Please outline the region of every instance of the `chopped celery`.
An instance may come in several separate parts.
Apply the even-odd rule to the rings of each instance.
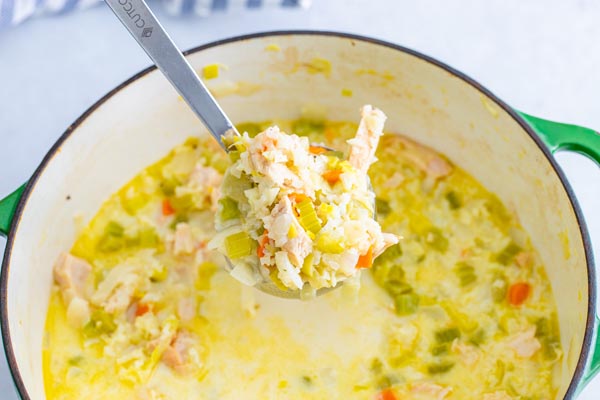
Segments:
[[[476,332],[469,337],[469,343],[475,346],[479,346],[485,342],[485,331],[482,329],[478,329]]]
[[[405,294],[409,294],[413,291],[412,287],[407,283],[395,280],[385,282],[384,287],[389,294],[394,297]]]
[[[338,254],[344,251],[342,244],[338,238],[329,235],[323,234],[317,235],[315,245],[316,249],[324,253]]]
[[[377,260],[386,261],[396,261],[401,255],[402,257],[402,249],[400,243],[398,243],[388,247],[378,258],[377,256]]]
[[[238,150],[230,150],[228,154],[231,162],[234,163],[240,159],[241,157],[241,152]]]
[[[395,302],[395,310],[397,314],[402,316],[412,314],[418,309],[419,301],[419,296],[414,293],[407,293],[399,295],[394,298]]]
[[[169,226],[170,229],[176,229],[177,224],[185,222],[188,222],[189,218],[186,214],[176,214],[173,220]]]
[[[298,212],[298,220],[304,229],[313,233],[317,234],[321,228],[321,222],[318,217],[313,202],[308,198],[295,205]]]
[[[109,221],[105,228],[105,234],[107,234],[116,237],[122,237],[124,233],[124,229],[123,226],[118,223],[114,221]]]
[[[228,173],[224,177],[222,185],[224,192],[223,194],[231,198],[239,203],[243,202],[247,200],[244,193],[245,190],[252,188],[252,183],[250,179],[246,174],[242,174],[240,178],[238,178]]]
[[[234,200],[229,197],[223,197],[218,201],[221,207],[220,212],[220,217],[222,221],[226,221],[239,218],[240,214],[238,207],[238,203]]]
[[[327,156],[334,157],[338,159],[343,160],[345,157],[344,153],[341,151],[333,150],[326,152]]]
[[[121,237],[117,237],[109,234],[105,234],[100,239],[97,244],[97,248],[100,252],[107,253],[118,251],[124,247],[124,239]]]
[[[168,275],[168,268],[164,265],[160,265],[160,267],[155,269],[151,272],[150,277],[151,282],[157,283],[158,282],[162,282],[167,279]]]
[[[323,122],[304,119],[299,119],[293,123],[292,128],[292,133],[301,136],[319,136],[323,133],[325,126]]]
[[[245,232],[239,232],[229,236],[225,240],[225,245],[227,256],[231,259],[235,259],[247,256],[252,254],[255,246],[255,241]]]
[[[205,261],[200,264],[198,268],[198,274],[195,283],[195,288],[198,290],[209,290],[211,286],[210,285],[212,277],[219,267],[215,264],[209,261]]]
[[[213,158],[210,163],[211,168],[212,167],[219,172],[219,173],[224,174],[231,163],[230,162],[228,158],[217,157],[213,157]]]
[[[460,287],[465,287],[476,281],[477,277],[475,273],[474,267],[464,262],[460,262],[455,265],[454,271],[458,278],[460,282]]]
[[[426,243],[432,248],[437,251],[443,253],[447,251],[449,244],[448,239],[443,235],[442,231],[438,228],[430,228],[425,236]]]
[[[287,291],[288,289],[278,276],[278,270],[275,268],[271,270],[269,275],[274,284],[281,290],[283,291]]]
[[[506,298],[507,291],[508,287],[508,283],[505,277],[499,274],[493,281],[491,287],[491,292],[494,302],[499,303],[503,302]]]
[[[376,197],[375,203],[376,209],[376,213],[379,215],[386,216],[391,212],[391,208],[388,202],[378,197]]]
[[[182,196],[174,196],[169,198],[169,202],[175,211],[179,213],[184,213],[189,211],[194,208],[194,200],[192,194],[186,194]]]
[[[263,130],[260,124],[254,123],[240,123],[242,124],[237,124],[236,127],[237,131],[241,133],[247,132],[250,137],[252,138],[259,134]]]
[[[453,341],[455,339],[460,338],[461,334],[459,329],[455,327],[450,327],[452,328],[448,328],[437,330],[435,333],[435,338],[438,343],[449,343]]]
[[[462,202],[457,193],[453,191],[448,191],[450,192],[446,193],[445,197],[449,204],[450,209],[454,210],[459,208],[462,206]]]
[[[499,263],[503,265],[509,265],[517,254],[522,250],[520,246],[511,241],[505,248],[494,256],[491,260]]]
[[[383,365],[382,361],[378,358],[374,358],[371,363],[370,368],[371,372],[375,374],[381,374],[383,370]]]
[[[173,196],[176,188],[179,184],[175,179],[164,179],[159,185],[159,187],[162,193],[166,196]]]
[[[148,248],[155,247],[160,241],[160,239],[154,228],[144,228],[139,231],[139,244],[141,247]]]
[[[447,343],[441,343],[443,344],[438,344],[433,346],[431,350],[431,354],[435,356],[437,356],[448,353],[449,349],[449,347]]]
[[[83,331],[84,336],[88,337],[96,337],[103,334],[109,334],[115,331],[117,327],[111,315],[102,310],[97,309],[92,312],[89,322],[84,326]]]
[[[304,260],[302,265],[301,272],[308,277],[312,277],[314,273],[314,268],[313,264],[314,260],[314,256],[311,252]]]
[[[454,363],[452,362],[439,362],[441,363],[429,364],[427,367],[427,371],[431,374],[439,374],[448,372],[448,371],[454,367]]]

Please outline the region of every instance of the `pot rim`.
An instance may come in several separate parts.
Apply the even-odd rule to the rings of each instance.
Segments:
[[[558,176],[567,194],[576,217],[583,243],[585,253],[588,278],[588,314],[586,320],[586,329],[578,361],[567,390],[563,399],[571,399],[578,393],[578,384],[582,379],[591,348],[596,310],[596,278],[592,246],[583,214],[573,191],[561,168],[546,145],[521,116],[503,101],[479,83],[465,74],[436,59],[409,48],[386,41],[356,34],[342,32],[321,30],[276,30],[247,34],[214,41],[190,49],[184,52],[185,56],[207,49],[226,44],[267,37],[290,36],[323,36],[360,41],[385,47],[408,54],[434,65],[462,80],[489,98],[512,117],[534,142],[547,159]],[[39,178],[63,144],[88,117],[102,105],[123,89],[158,68],[153,65],[135,74],[111,90],[92,105],[68,127],[49,150],[27,184],[16,208],[14,217],[10,227],[0,273],[0,323],[4,348],[11,375],[19,396],[24,399],[30,399],[22,378],[13,350],[10,332],[7,299],[10,260],[14,239],[14,235],[30,195],[34,189]]]

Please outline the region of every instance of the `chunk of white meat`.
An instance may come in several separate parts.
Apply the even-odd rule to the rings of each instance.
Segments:
[[[459,355],[461,360],[465,365],[470,366],[474,364],[479,360],[480,354],[476,347],[464,343],[459,339],[455,339],[452,344],[451,351]]]
[[[78,329],[84,327],[88,323],[90,319],[91,313],[88,301],[79,297],[74,297],[70,302],[67,309],[67,322],[73,327]]]
[[[512,336],[508,340],[508,346],[513,349],[518,356],[522,358],[529,358],[533,356],[537,351],[541,349],[541,344],[535,336],[536,327],[531,327],[531,328]]]
[[[410,392],[413,397],[410,399],[417,400],[443,400],[447,398],[452,391],[452,387],[446,387],[431,383],[427,382],[419,382],[421,383],[416,383],[411,386]]]
[[[187,223],[183,222],[176,225],[175,233],[173,239],[173,254],[178,255],[191,254],[195,248],[195,244],[193,236],[191,226]]]
[[[216,211],[218,202],[221,196],[220,187],[223,177],[217,170],[209,166],[204,166],[198,163],[190,175],[188,184],[194,188],[203,191],[209,195],[212,211]]]
[[[191,297],[184,297],[179,300],[177,309],[177,313],[179,317],[182,321],[189,321],[196,316],[197,309],[197,305],[195,299]]]
[[[361,120],[355,137],[347,141],[350,145],[349,161],[352,166],[362,173],[366,173],[371,165],[376,159],[375,154],[380,138],[383,134],[383,130],[384,124],[387,118],[381,110],[374,108],[370,105],[364,105],[361,110]]]
[[[290,288],[299,289],[303,288],[303,283],[302,279],[299,274],[299,268],[297,269],[293,266],[288,257],[288,253],[283,251],[275,252],[275,261],[277,265],[278,269],[278,277],[282,282],[286,286]]]
[[[126,264],[120,264],[111,269],[107,275],[100,283],[96,291],[91,298],[92,303],[102,308],[109,313],[125,311],[131,303],[134,294],[141,282],[142,274],[137,266]]]
[[[187,369],[187,364],[191,362],[198,362],[201,360],[194,360],[190,355],[191,352],[196,344],[196,340],[190,333],[179,331],[172,342],[165,350],[162,355],[162,360],[167,366],[180,373],[185,373]]]
[[[74,297],[84,298],[88,297],[86,293],[90,283],[89,279],[92,269],[91,265],[85,260],[63,252],[59,256],[55,263],[53,270],[53,276],[60,289],[63,298],[67,306]]]
[[[315,190],[311,189],[314,184],[303,175],[311,161],[308,150],[309,143],[307,138],[293,135],[288,135],[280,131],[275,125],[260,133],[253,138],[246,153],[242,154],[241,162],[245,173],[250,174],[257,172],[272,182],[277,186],[311,194]],[[291,170],[288,166],[290,162],[296,166],[298,171]]]
[[[279,202],[273,209],[269,217],[264,218],[264,224],[265,228],[268,232],[268,236],[270,240],[274,241],[275,246],[280,247],[286,252],[291,263],[297,267],[301,267],[305,258],[312,252],[312,241],[306,232],[299,223],[294,213],[290,199],[284,195]],[[289,233],[291,228],[295,233],[295,237],[290,237]]]
[[[514,398],[510,396],[504,391],[496,391],[496,392],[485,394],[484,393],[483,398],[482,400],[511,400]]]
[[[418,168],[427,174],[431,178],[435,180],[449,175],[452,171],[452,165],[434,151],[427,148],[405,138],[399,139],[404,146],[401,156],[411,162]]]

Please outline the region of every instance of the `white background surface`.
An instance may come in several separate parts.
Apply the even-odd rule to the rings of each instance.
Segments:
[[[476,79],[514,107],[538,116],[600,129],[600,0],[489,0],[431,1],[371,0],[314,0],[313,8],[307,11],[274,9],[220,13],[207,19],[167,17],[156,3],[152,4],[177,43],[185,49],[220,38],[263,30],[290,29],[319,29],[344,31],[377,37],[413,48],[446,62]],[[6,195],[29,178],[44,155],[66,127],[94,102],[119,83],[151,63],[105,6],[95,8],[66,16],[31,20],[18,27],[0,33],[0,197]],[[560,153],[557,157],[571,182],[586,216],[597,259],[600,259],[600,169],[583,157]],[[4,358],[0,358],[0,399],[16,399]],[[596,379],[580,396],[580,400],[596,400],[600,398],[600,379]],[[4,249],[5,240],[0,239],[0,250]]]

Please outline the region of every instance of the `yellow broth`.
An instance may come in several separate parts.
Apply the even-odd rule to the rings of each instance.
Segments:
[[[300,399],[554,399],[557,390],[553,378],[562,355],[551,288],[538,256],[515,218],[495,196],[466,173],[436,153],[396,134],[383,136],[370,176],[377,196],[378,217],[384,230],[403,236],[400,245],[388,249],[361,278],[360,287],[350,284],[308,303],[270,297],[240,284],[223,270],[224,259],[204,246],[215,233],[209,193],[190,190],[188,180],[196,165],[211,167],[222,174],[230,161],[210,138],[191,138],[160,161],[146,169],[108,199],[78,237],[70,253],[92,265],[92,295],[113,270],[116,277],[121,269],[139,274],[126,311],[108,312],[91,300],[91,320],[79,328],[67,322],[67,309],[57,284],[53,291],[47,317],[43,359],[45,387],[48,399],[140,398],[264,399],[273,398]],[[355,135],[355,123],[296,121],[276,121],[284,131],[305,135],[336,149],[345,150],[345,140]],[[174,345],[169,332],[184,333],[189,339],[184,366],[175,368],[167,364],[160,336],[169,337],[164,346]],[[193,250],[175,253],[173,235],[179,224],[187,224],[193,236]],[[255,134],[270,124],[241,124],[239,129]],[[182,305],[194,313],[183,317]],[[151,305],[145,313],[136,311]]]

